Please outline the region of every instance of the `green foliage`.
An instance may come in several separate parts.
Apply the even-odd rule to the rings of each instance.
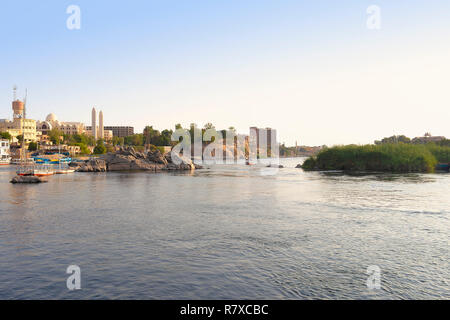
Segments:
[[[403,135],[397,135],[385,138],[384,138],[380,141],[375,141],[375,144],[379,145],[380,144],[388,144],[403,143],[407,143],[405,144],[411,143],[411,139]]]
[[[355,145],[339,146],[324,149],[315,157],[307,159],[302,167],[306,170],[333,170],[356,171],[406,172],[433,172],[438,161],[428,147],[429,146],[405,144],[382,144],[378,145],[369,145],[359,146]]]
[[[94,154],[105,154],[107,151],[107,149],[105,145],[104,146],[104,141],[101,139],[100,138],[97,142],[97,144],[94,149]]]
[[[426,145],[426,147],[433,155],[439,163],[450,163],[450,146],[442,146],[438,144],[430,143]]]
[[[144,142],[144,139],[143,134],[133,134],[135,135],[128,136],[124,138],[124,143],[125,145],[134,146],[143,146]]]
[[[28,146],[28,150],[30,151],[34,151],[38,150],[38,144],[35,142],[30,142]]]
[[[80,147],[80,150],[81,154],[89,154],[91,153],[89,149],[85,143],[82,143],[81,142],[73,144]]]
[[[80,134],[76,133],[78,134],[68,135],[64,135],[64,143],[68,144],[69,145],[79,145],[80,143],[85,145],[86,146],[93,146],[97,143],[95,143],[94,137],[91,136],[84,133]]]
[[[12,138],[11,134],[8,132],[0,132],[0,137],[1,139],[5,139],[10,141]]]
[[[122,137],[115,137],[115,135],[112,139],[112,144],[117,146],[118,145],[123,146],[124,144],[124,138]]]
[[[50,141],[52,141],[54,145],[59,144],[60,144],[60,137],[64,135],[63,132],[57,129],[53,129],[49,131],[47,135],[49,136]]]
[[[151,144],[157,146],[170,146],[172,142],[171,138],[173,131],[171,130],[164,130],[161,132],[153,128],[153,126],[147,126],[144,130],[143,134],[144,138],[144,143],[147,144]]]
[[[437,144],[437,145],[442,146],[450,147],[450,139],[444,139],[446,140],[439,141]]]

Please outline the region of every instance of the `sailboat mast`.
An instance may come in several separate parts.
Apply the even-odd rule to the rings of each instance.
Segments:
[[[26,117],[26,112],[27,94],[27,88],[25,92],[24,104],[23,113],[21,121],[21,131],[22,135],[21,152],[21,160],[23,161],[25,157],[25,139],[24,124]]]

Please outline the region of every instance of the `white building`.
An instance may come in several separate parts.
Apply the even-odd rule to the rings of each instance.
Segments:
[[[10,152],[10,148],[9,141],[4,139],[0,139],[0,165],[6,165],[10,163],[11,159]]]
[[[85,127],[83,123],[79,122],[60,122],[55,114],[51,113],[47,116],[45,121],[38,121],[36,125],[37,131],[41,131],[43,135],[47,135],[49,131],[53,129],[57,129],[61,131],[65,134],[71,134],[69,135],[77,134],[81,134],[85,132]]]

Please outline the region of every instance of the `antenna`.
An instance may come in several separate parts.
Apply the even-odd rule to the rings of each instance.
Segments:
[[[16,101],[17,99],[17,87],[15,84],[13,87],[13,101]]]

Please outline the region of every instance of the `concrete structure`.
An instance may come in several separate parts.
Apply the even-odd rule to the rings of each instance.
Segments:
[[[130,136],[134,134],[134,127],[128,126],[107,126],[103,128],[106,130],[111,130],[113,134],[114,137],[125,137]]]
[[[12,142],[18,142],[17,136],[22,135],[24,136],[24,140],[26,143],[33,142],[37,141],[37,136],[38,134],[36,128],[36,121],[31,119],[24,119],[25,106],[23,102],[19,100],[12,101],[13,116],[13,120],[3,119],[0,120],[0,132],[8,132],[12,137]]]
[[[103,139],[105,138],[104,135],[103,118],[103,113],[104,112],[100,111],[99,116],[99,122],[98,133],[98,137],[99,139]]]
[[[412,143],[421,144],[423,144],[431,142],[439,142],[443,140],[446,140],[446,137],[442,136],[433,136],[429,133],[427,133],[422,137],[417,137],[413,139],[412,138]]]
[[[104,140],[107,141],[108,141],[112,140],[113,136],[113,132],[110,130],[105,130],[104,128],[103,132]],[[86,126],[86,131],[90,136],[92,133],[92,127],[90,126]],[[97,136],[101,136],[99,134],[99,127],[97,127]]]
[[[96,111],[94,107],[92,110],[92,115],[91,130],[91,134],[94,138],[96,142],[98,137],[97,132],[96,115]]]
[[[47,116],[45,121],[37,121],[37,130],[43,133],[41,135],[47,135],[49,131],[53,129],[57,129],[61,131],[65,134],[71,134],[69,135],[77,134],[81,134],[85,132],[85,127],[83,123],[79,122],[60,122],[55,114],[51,113]]]

